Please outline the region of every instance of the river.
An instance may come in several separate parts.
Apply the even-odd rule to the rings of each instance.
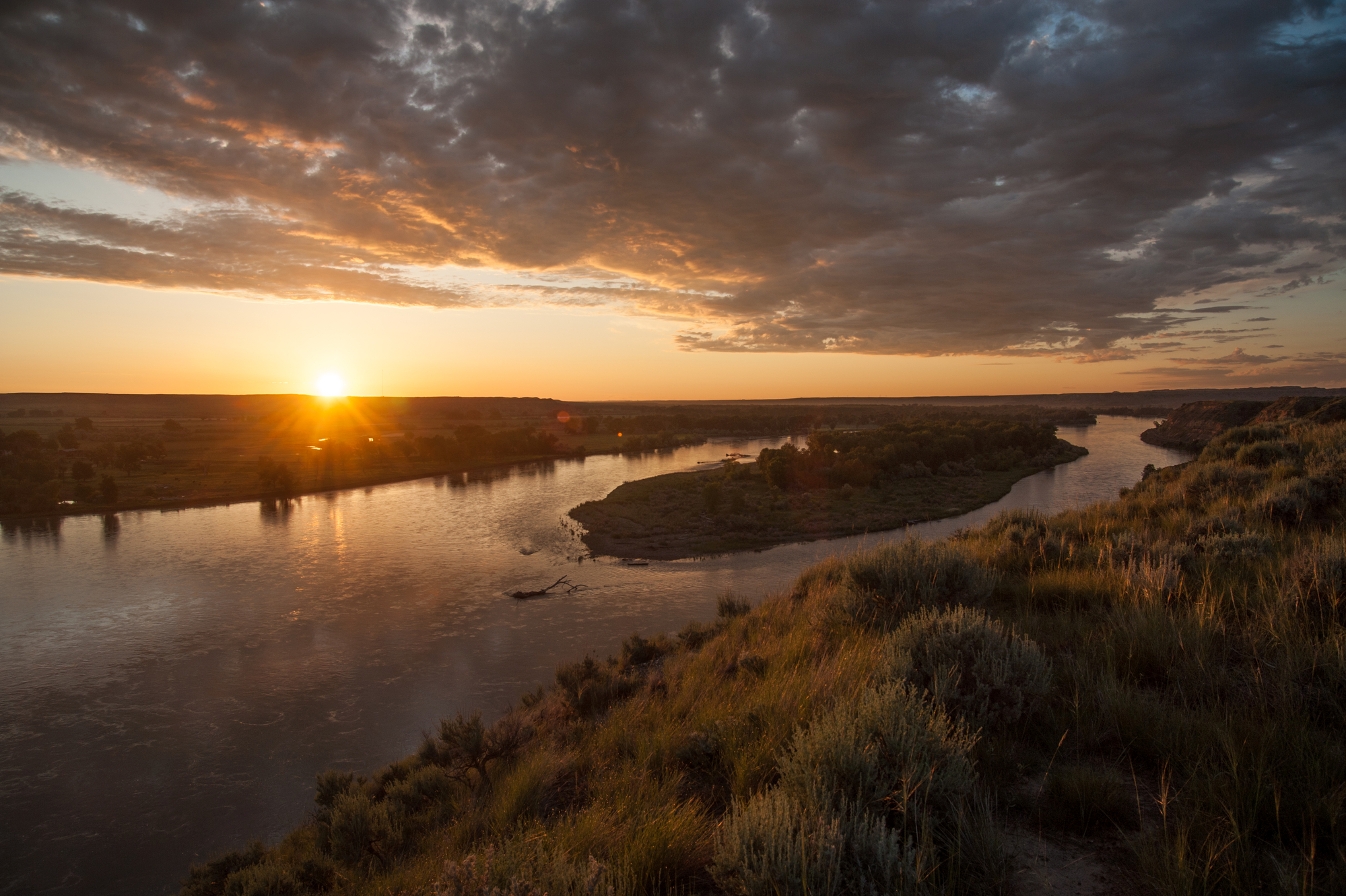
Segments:
[[[631,632],[655,633],[714,616],[717,596],[730,589],[754,600],[785,587],[814,559],[905,534],[885,533],[706,559],[625,566],[609,560],[577,562],[584,549],[564,514],[581,501],[600,498],[622,482],[685,469],[734,449],[751,455],[780,439],[712,443],[665,453],[529,464],[488,474],[434,478],[302,498],[280,508],[251,503],[165,512],[145,511],[4,526],[0,546],[0,893],[149,894],[173,892],[189,866],[259,837],[270,842],[306,817],[315,773],[331,766],[367,772],[411,752],[439,717],[478,708],[494,716],[520,694],[549,681],[559,662],[612,653]],[[910,527],[924,537],[943,535],[1014,506],[1052,512],[1109,498],[1138,479],[1144,466],[1178,463],[1187,456],[1139,442],[1147,421],[1103,416],[1095,427],[1063,427],[1060,436],[1091,451],[1085,459],[1021,480],[1004,500],[961,517]],[[515,602],[504,592],[547,584],[563,574],[586,588],[571,596]]]

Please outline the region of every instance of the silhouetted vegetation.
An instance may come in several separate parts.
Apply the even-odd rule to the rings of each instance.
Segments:
[[[62,471],[58,460],[58,444],[54,438],[44,438],[32,430],[23,429],[0,435],[0,513],[37,513],[52,510],[59,499],[60,485],[56,480]]]
[[[1165,894],[1340,893],[1346,885],[1346,519],[1346,425],[1283,424],[1226,432],[1193,463],[1154,472],[1117,501],[1050,517],[1016,511],[946,542],[895,542],[812,566],[787,593],[751,609],[727,595],[713,624],[691,624],[675,637],[630,638],[617,658],[576,662],[491,725],[477,717],[448,719],[417,753],[367,777],[336,771],[319,777],[314,819],[267,850],[255,846],[193,870],[188,894],[331,893],[1006,893],[1012,889],[1009,839],[1018,831],[1093,832],[1114,844],[1109,873],[1128,887]]]
[[[960,514],[1002,497],[1022,477],[1088,453],[1057,438],[1051,424],[1001,418],[938,415],[862,431],[814,431],[801,450],[793,444],[761,451],[755,464],[730,463],[711,471],[671,474],[624,484],[600,501],[586,502],[570,512],[585,528],[584,541],[595,553],[664,559],[755,548],[786,542],[888,530],[911,522]]]
[[[977,470],[998,471],[1045,465],[1061,447],[1053,425],[981,418],[949,419],[936,418],[890,424],[878,430],[853,432],[812,432],[803,451],[790,443],[778,449],[763,449],[757,463],[770,486],[783,489],[837,488],[847,484],[862,489],[938,472],[942,475],[973,475]]]

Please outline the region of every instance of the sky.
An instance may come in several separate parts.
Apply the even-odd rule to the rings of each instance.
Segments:
[[[305,392],[332,370],[357,394],[543,395],[577,400],[982,394],[1264,385],[1346,385],[1346,3],[1152,0],[861,2],[373,0],[10,1],[0,11],[0,391]]]

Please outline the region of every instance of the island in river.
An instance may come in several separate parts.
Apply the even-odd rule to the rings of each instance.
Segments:
[[[934,419],[901,422],[866,432],[813,432],[802,450],[789,443],[779,449],[764,449],[754,463],[739,463],[734,457],[714,469],[671,474],[623,484],[601,500],[578,505],[569,514],[584,527],[583,541],[594,554],[667,560],[768,547],[779,544],[890,530],[910,523],[959,515],[1003,497],[1018,479],[1085,455],[1088,451],[1056,437],[1052,424],[989,418]]]

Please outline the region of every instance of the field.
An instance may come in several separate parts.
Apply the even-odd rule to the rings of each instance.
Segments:
[[[822,562],[755,608],[725,594],[715,623],[689,625],[675,637],[630,638],[619,656],[560,667],[553,686],[528,695],[492,725],[477,717],[444,719],[416,754],[368,775],[331,771],[318,779],[313,820],[270,847],[256,846],[193,870],[184,894],[341,893],[471,894],[692,893],[1038,893],[1051,885],[1085,893],[1331,894],[1346,889],[1346,550],[1342,534],[1346,470],[1346,425],[1281,424],[1227,431],[1190,464],[1154,472],[1118,500],[1048,518],[1017,512],[947,541],[900,543]]]

